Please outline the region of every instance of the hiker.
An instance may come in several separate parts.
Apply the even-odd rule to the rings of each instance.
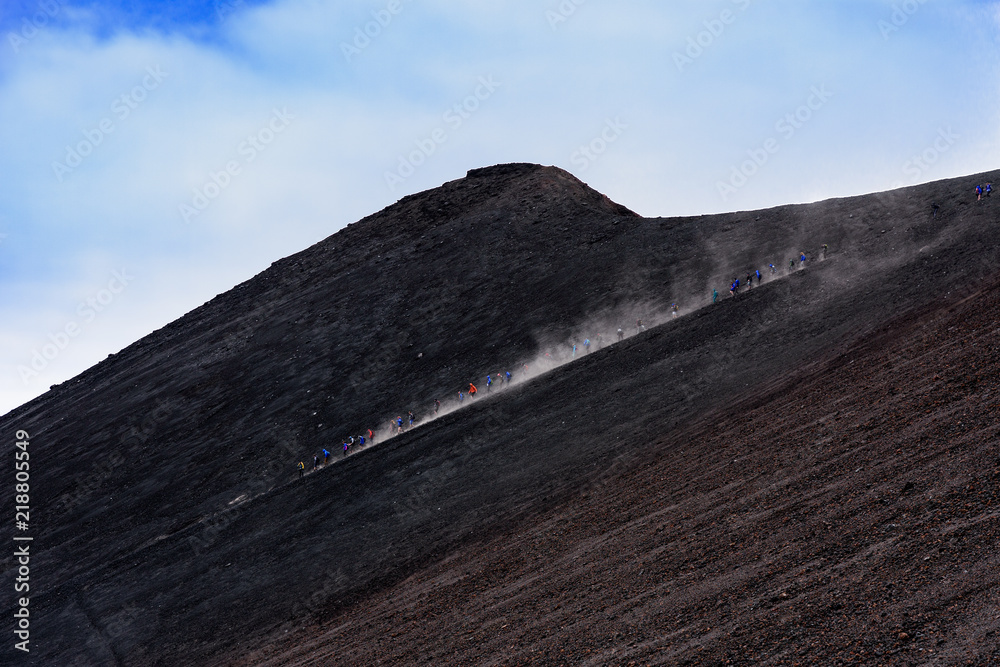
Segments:
[[[986,197],[989,197],[991,193],[992,189],[992,184],[988,182],[985,186],[984,193]]]
[[[507,385],[508,384],[509,384],[511,380],[511,374],[508,370],[505,375]]]
[[[375,443],[375,434],[372,429],[368,429],[368,439],[370,442],[370,444],[374,445]]]
[[[770,271],[772,275],[777,273],[777,270],[774,264],[768,264],[769,267],[771,271]]]
[[[350,446],[354,446],[355,444],[355,438],[352,436],[350,436],[349,439],[349,444]]]
[[[800,252],[800,265],[803,267],[806,261],[806,256],[804,252]]]
[[[752,289],[753,279],[753,278],[752,274],[748,273],[747,276],[746,283],[747,281],[747,288],[748,290]]]
[[[590,338],[586,338],[583,344],[585,349],[585,353],[589,353],[591,344]]]
[[[299,478],[302,479],[304,475],[304,471],[305,467],[303,462],[301,461],[297,463],[297,467],[299,474]]]
[[[437,415],[439,411],[441,403],[438,399],[435,399],[434,404],[435,402],[434,413],[436,415]]]
[[[326,448],[323,448],[322,450],[324,462],[324,466],[327,465],[329,459],[330,453]]]
[[[679,306],[674,302],[671,307],[671,315],[674,319],[678,317],[679,311]]]
[[[638,319],[637,322],[636,326],[637,332],[645,330],[645,326],[643,324],[641,319]]]
[[[470,397],[474,398],[476,393],[477,393],[477,389],[474,384],[470,383],[468,393]]]
[[[572,351],[572,358],[576,359],[575,358],[577,350],[577,345],[575,344],[573,344]]]
[[[713,305],[717,302],[718,298],[718,293],[716,289],[713,289],[712,300]]]
[[[409,413],[408,411],[408,428],[412,428],[415,420],[414,415],[411,410]]]
[[[597,336],[597,349],[602,349],[604,343],[602,334],[599,333]]]
[[[487,393],[489,393],[492,383],[492,377],[491,375],[487,375],[486,381]],[[575,351],[575,345],[574,347],[574,353]]]
[[[828,250],[828,246],[827,244],[823,244],[821,252],[821,260],[825,260],[827,256]]]
[[[761,274],[759,270],[755,270],[755,273],[758,284],[761,284],[762,278]]]
[[[364,447],[365,445],[365,439],[364,435],[359,435],[358,438],[358,443],[359,449]]]
[[[464,395],[462,391],[459,391],[458,393],[460,405],[464,400]]]
[[[623,339],[624,335],[623,331],[621,327],[620,326],[617,330],[617,339],[620,343]]]
[[[344,440],[343,443],[343,457],[346,457],[348,454],[348,444],[346,440]]]
[[[398,416],[396,422],[397,430],[397,434],[401,434],[403,431],[403,420],[402,415]]]
[[[975,190],[977,195],[977,201],[980,201],[982,198],[983,190],[983,186],[981,185],[977,185]]]
[[[318,455],[314,455],[314,459],[313,470],[315,471],[319,466],[319,459]]]
[[[794,258],[789,260],[789,272],[791,272],[795,270],[795,262]]]
[[[932,203],[932,218],[936,218],[936,216],[940,208],[938,204],[934,203],[933,205]]]

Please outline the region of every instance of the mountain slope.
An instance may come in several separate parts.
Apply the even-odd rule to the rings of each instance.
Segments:
[[[899,318],[838,355],[798,370],[730,407],[714,411],[691,424],[668,430],[642,448],[615,448],[612,465],[576,493],[519,526],[464,549],[347,608],[324,623],[273,635],[250,652],[237,652],[232,665],[515,664],[991,665],[999,662],[997,602],[1000,589],[1000,458],[996,440],[1000,429],[1000,355],[994,343],[1000,311],[999,282],[980,292]]]
[[[466,178],[405,199],[284,261],[0,420],[6,432],[24,428],[45,458],[31,476],[42,524],[36,563],[48,576],[38,599],[39,659],[61,661],[84,650],[85,661],[136,664],[199,662],[246,645],[247,637],[316,615],[326,617],[497,531],[511,530],[570,498],[611,464],[610,452],[646,451],[666,432],[744,396],[899,316],[993,275],[997,260],[993,203],[970,201],[972,177],[895,192],[750,213],[680,219],[641,219],[557,169],[525,164],[471,171]],[[425,415],[434,398],[451,396],[485,374],[511,368],[601,328],[609,339],[618,323],[655,319],[677,300],[687,315],[433,421],[297,482],[293,463],[409,409]],[[712,307],[710,290],[770,260],[781,266],[800,250],[810,251],[809,267]],[[831,246],[828,260],[813,263],[823,242]]]

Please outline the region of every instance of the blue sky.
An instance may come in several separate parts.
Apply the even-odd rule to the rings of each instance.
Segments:
[[[367,2],[220,0],[216,2],[27,1],[5,2],[0,15],[0,341],[0,413],[6,412],[289,255],[410,194],[462,176],[471,168],[515,160],[561,166],[613,199],[645,215],[694,215],[859,194],[998,168],[1000,2],[962,0],[889,1],[715,0],[604,2],[593,0],[508,1],[378,0]]]

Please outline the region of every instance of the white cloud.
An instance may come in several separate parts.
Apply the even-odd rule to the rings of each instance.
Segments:
[[[901,165],[946,123],[968,136],[925,174],[928,180],[992,167],[998,141],[996,2],[989,6],[988,30],[965,10],[976,3],[927,4],[905,28],[884,41],[875,23],[892,6],[859,2],[830,4],[731,2],[633,3],[630,7],[586,1],[554,29],[545,12],[559,10],[560,2],[408,2],[349,60],[342,50],[389,2],[343,3],[289,0],[242,10],[226,19],[212,41],[148,33],[92,38],[92,17],[65,15],[65,27],[42,30],[18,55],[7,50],[0,74],[0,176],[7,187],[0,194],[0,264],[4,282],[21,296],[0,306],[5,344],[0,355],[0,412],[33,396],[12,372],[113,268],[136,267],[142,278],[52,365],[45,384],[66,378],[290,254],[415,191],[461,176],[470,168],[512,160],[560,165],[618,201],[646,215],[694,214],[879,190],[900,177]],[[827,83],[837,96],[736,195],[723,202],[715,184],[774,131],[775,120],[800,105],[812,85]],[[383,178],[439,128],[448,136],[395,191]],[[672,59],[728,8],[737,17],[681,72]],[[51,166],[108,119],[113,128],[60,183]],[[629,127],[583,170],[573,154],[599,136],[605,121],[619,116]],[[239,168],[200,214],[185,223],[177,208],[194,200],[234,160]],[[492,76],[502,84],[453,127],[443,115],[474,93],[481,76]],[[240,146],[269,127],[274,109],[287,109],[295,118],[250,160]],[[112,107],[144,82],[151,67],[167,74],[123,119]]]

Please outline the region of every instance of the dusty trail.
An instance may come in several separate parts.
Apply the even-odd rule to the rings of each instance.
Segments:
[[[655,313],[643,319],[644,323],[641,330],[630,327],[622,327],[624,335],[621,341],[616,339],[613,328],[602,332],[605,342],[589,352],[569,353],[573,346],[572,338],[548,348],[541,354],[529,360],[522,360],[512,365],[493,365],[502,369],[512,368],[516,371],[509,382],[495,381],[496,388],[491,391],[480,390],[475,398],[467,396],[461,401],[453,398],[442,401],[438,412],[424,414],[411,426],[407,426],[405,416],[409,411],[398,411],[404,418],[403,432],[398,432],[395,419],[382,419],[374,430],[377,435],[375,444],[367,443],[363,446],[355,445],[347,451],[349,456],[365,450],[375,448],[401,434],[410,432],[457,411],[488,400],[517,386],[543,376],[559,368],[621,343],[636,335],[669,323],[673,323],[702,309],[720,305],[711,301],[683,309],[677,316]],[[806,268],[801,266],[773,275],[764,276],[755,289],[762,289],[766,285],[785,279]],[[322,465],[321,469],[348,458],[342,455],[342,448],[334,445],[335,449],[328,464]],[[719,295],[720,302],[731,298],[742,298],[754,290],[743,287],[744,291],[733,296]],[[606,315],[585,318],[593,321],[608,322],[622,320]],[[818,261],[836,261],[835,257],[828,256]],[[307,468],[306,475],[319,471]],[[687,299],[687,303],[698,303],[697,299]],[[630,313],[637,312],[635,308],[629,308]],[[331,445],[325,445],[329,451]]]
[[[763,395],[716,413],[664,439],[585,490],[515,530],[462,551],[349,608],[326,624],[310,626],[232,664],[473,664],[477,665],[732,664],[760,665],[991,664],[998,659],[1000,576],[1000,449],[1000,354],[992,343],[1000,310],[998,286],[893,326],[811,370],[792,375]]]

